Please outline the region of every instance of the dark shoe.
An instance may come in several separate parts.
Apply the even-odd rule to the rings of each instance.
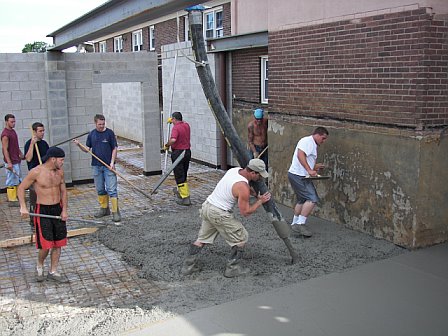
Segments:
[[[227,262],[226,267],[224,274],[225,277],[230,278],[241,276],[249,274],[250,271],[249,268],[242,267],[239,261],[240,260],[231,260]]]
[[[186,206],[190,206],[191,205],[191,201],[189,196],[185,198],[180,198],[176,199],[176,203],[180,205]]]
[[[68,283],[69,281],[65,276],[60,274],[56,272],[57,273],[48,273],[47,278],[48,280],[52,280],[56,282],[63,283]]]
[[[113,220],[115,222],[120,222],[121,220],[121,215],[119,211],[115,212],[112,212]]]
[[[110,208],[108,207],[106,208],[100,208],[100,210],[94,214],[95,219],[96,218],[100,218],[105,216],[110,215]]]
[[[300,235],[304,237],[312,237],[312,232],[308,229],[306,224],[293,224],[291,227],[292,230]]]
[[[183,266],[181,270],[181,274],[184,275],[188,275],[201,271],[202,267],[198,264],[197,255],[189,255],[185,260]]]
[[[44,272],[43,268],[36,268],[36,281],[39,282],[43,282],[45,279]]]

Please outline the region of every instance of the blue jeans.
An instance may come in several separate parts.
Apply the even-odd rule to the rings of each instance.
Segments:
[[[5,185],[8,187],[18,186],[22,181],[21,175],[21,171],[20,164],[13,164],[13,172],[10,170],[5,168],[6,171],[6,180]],[[7,166],[7,163],[5,163],[5,167]],[[20,179],[19,177],[20,175]]]
[[[111,197],[118,198],[117,189],[117,177],[114,173],[104,166],[92,166],[93,172],[94,181],[96,189],[98,195],[108,195]]]

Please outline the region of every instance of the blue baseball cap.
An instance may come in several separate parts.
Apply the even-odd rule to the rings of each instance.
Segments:
[[[262,119],[263,117],[264,112],[263,109],[259,108],[257,109],[255,109],[254,112],[254,117],[257,119]]]

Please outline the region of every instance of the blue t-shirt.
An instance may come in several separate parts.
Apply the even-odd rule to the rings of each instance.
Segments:
[[[39,152],[41,159],[45,156],[49,147],[48,143],[44,140],[39,140],[41,141],[36,142]],[[38,156],[35,147],[33,150],[33,157],[31,161],[27,162],[28,170],[30,170],[40,164]],[[25,155],[28,151],[31,143],[31,139],[29,139],[29,140],[25,143],[24,150]]]
[[[94,154],[108,165],[110,164],[112,157],[112,151],[117,147],[117,143],[115,135],[113,131],[107,128],[106,128],[104,132],[99,132],[95,129],[90,132],[87,138],[86,146],[92,149],[92,153]],[[93,155],[91,165],[94,166],[103,166],[103,164],[96,159]]]

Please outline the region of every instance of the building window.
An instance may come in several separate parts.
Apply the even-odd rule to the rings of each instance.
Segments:
[[[190,30],[188,16],[184,16],[184,33],[185,31],[184,41],[190,41],[191,39],[190,34]]]
[[[155,51],[155,28],[154,26],[150,26],[149,29],[149,50],[153,51],[154,49]]]
[[[103,41],[99,42],[99,52],[102,53],[103,53],[107,52],[106,43],[106,41]]]
[[[143,45],[142,30],[139,30],[132,33],[132,49],[134,52],[139,51],[143,49]]]
[[[205,39],[223,37],[223,14],[222,7],[218,7],[208,11],[204,12],[203,18],[204,20],[203,24],[204,28],[204,35]]]
[[[123,40],[122,36],[119,36],[114,38],[114,52],[123,52]]]
[[[268,103],[268,56],[262,56],[261,59],[261,103]]]

